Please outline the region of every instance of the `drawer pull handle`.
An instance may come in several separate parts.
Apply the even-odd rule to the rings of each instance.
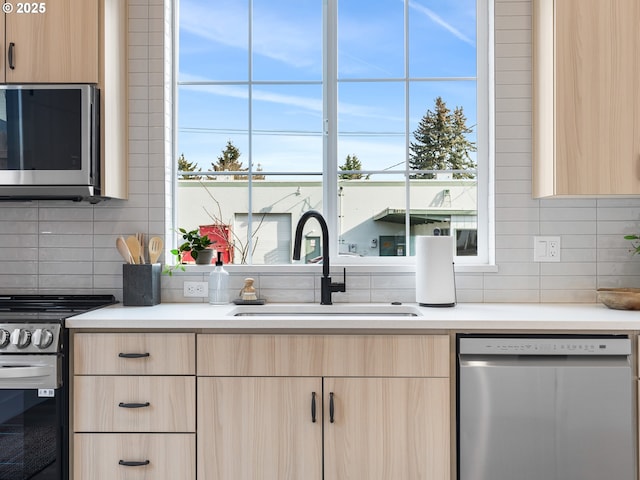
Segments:
[[[140,358],[149,357],[151,353],[119,353],[118,357],[123,358]]]
[[[120,460],[118,465],[127,466],[134,466],[132,467],[141,466],[145,466],[150,464],[150,460],[140,461],[130,461]]]
[[[316,392],[312,392],[311,409],[311,411],[312,423],[316,423]]]
[[[330,419],[330,423],[334,423],[335,421],[335,412],[334,397],[334,393],[330,392],[329,396],[330,402],[329,407]]]
[[[125,408],[140,408],[149,407],[150,403],[149,402],[141,403],[128,403],[120,402],[118,407]]]

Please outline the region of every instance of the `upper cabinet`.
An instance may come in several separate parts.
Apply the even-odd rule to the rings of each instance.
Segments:
[[[623,195],[640,194],[640,27],[640,2],[636,0],[533,0],[533,197],[592,195]]]
[[[7,5],[12,5],[12,11],[4,14],[4,22],[0,22],[0,28],[5,28],[4,35],[0,31],[0,39],[4,39],[3,52],[4,59],[0,73],[0,82],[13,83],[99,83],[99,0],[57,0],[46,2],[19,2],[5,3],[5,12],[9,11]]]
[[[120,0],[56,0],[44,2],[11,2],[12,11],[3,15],[4,20],[0,20],[0,83],[58,83],[97,84],[100,91],[100,134],[101,194],[106,197],[124,199],[128,198],[128,187],[127,174],[128,168],[127,53],[127,2]],[[5,13],[9,10],[5,3]]]

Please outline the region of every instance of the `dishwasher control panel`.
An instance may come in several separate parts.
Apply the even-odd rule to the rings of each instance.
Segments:
[[[625,337],[580,338],[562,337],[538,337],[492,337],[488,338],[480,337],[466,337],[460,338],[459,349],[460,354],[511,355],[631,355],[631,343],[629,338]]]

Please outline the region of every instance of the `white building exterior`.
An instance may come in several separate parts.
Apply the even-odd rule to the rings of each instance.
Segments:
[[[339,183],[339,253],[361,256],[406,256],[406,189],[403,181],[344,180]],[[309,209],[322,210],[322,183],[317,181],[279,181],[253,180],[253,223],[257,226],[253,238],[252,264],[275,264],[290,263],[293,237],[298,218]],[[410,231],[409,255],[413,255],[413,238],[417,235],[432,235],[437,227],[444,234],[457,236],[458,255],[474,254],[475,246],[475,234],[477,227],[477,188],[474,180],[410,180],[409,208]],[[189,230],[208,225],[226,225],[231,228],[234,244],[233,263],[247,262],[247,223],[249,204],[247,181],[225,176],[218,180],[180,180],[177,187],[178,225]],[[305,224],[303,253],[308,261],[320,255],[320,229],[314,221]]]

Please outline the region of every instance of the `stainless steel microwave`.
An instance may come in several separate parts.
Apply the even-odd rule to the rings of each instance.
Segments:
[[[98,90],[95,85],[0,85],[0,200],[63,199],[80,200],[100,197],[99,132],[99,103]]]

